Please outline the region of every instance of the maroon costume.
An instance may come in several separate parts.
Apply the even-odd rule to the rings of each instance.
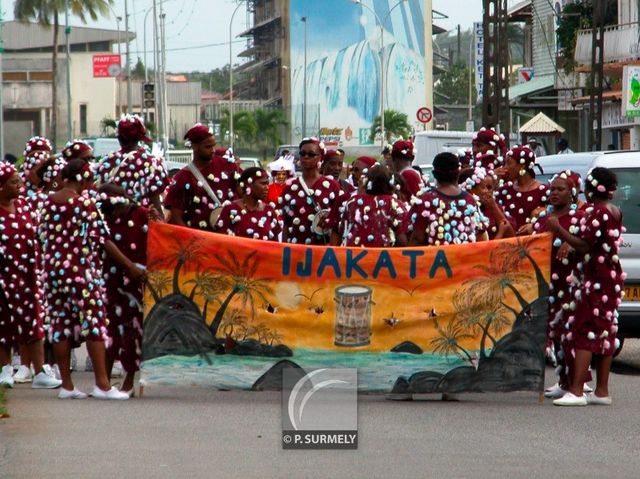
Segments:
[[[412,197],[417,195],[420,191],[425,186],[421,176],[416,170],[410,167],[408,167],[400,172],[400,176],[401,176],[404,182],[401,192],[408,201]]]
[[[338,233],[342,239],[342,246],[377,247],[389,247],[394,246],[397,234],[406,233],[405,226],[408,214],[405,204],[401,202],[393,195],[381,195],[357,194],[346,202],[341,209],[341,216],[338,228]]]
[[[15,213],[0,207],[0,294],[4,294],[5,301],[0,302],[0,343],[10,347],[14,341],[20,344],[27,344],[44,339],[42,303],[44,299],[42,291],[40,261],[40,248],[37,236],[37,218],[28,201],[21,197],[14,200]]]
[[[579,349],[602,355],[613,355],[616,349],[616,335],[618,327],[618,308],[621,302],[625,274],[622,271],[618,255],[623,228],[622,219],[616,220],[605,205],[589,205],[580,223],[579,237],[591,245],[589,252],[585,254],[582,270],[581,285],[575,290],[576,310],[568,319],[570,330],[567,338],[574,349]]]
[[[131,373],[139,370],[142,341],[143,305],[143,281],[132,279],[126,271],[108,255],[104,265],[104,275],[106,280],[107,296],[107,313],[109,318],[108,333],[113,342],[107,353],[111,361],[120,360],[125,371]],[[131,206],[124,216],[107,219],[111,240],[130,261],[142,265],[146,264],[147,238],[149,211],[146,207],[139,206]]]
[[[287,242],[303,244],[325,244],[327,238],[313,232],[311,228],[314,216],[322,210],[330,211],[334,208],[339,208],[346,197],[337,182],[329,177],[320,176],[306,193],[301,177],[288,180],[285,188],[279,199],[279,205],[282,210]],[[329,228],[334,225],[328,222],[325,227]]]
[[[478,205],[471,194],[463,190],[459,196],[449,196],[435,189],[423,191],[415,200],[409,214],[410,220],[409,231],[425,231],[425,240],[427,245],[444,245],[476,242],[478,234],[486,231],[488,221],[481,213]]]
[[[59,204],[50,197],[44,201],[39,228],[39,234],[44,256],[44,289],[46,297],[46,318],[49,323],[49,334],[52,342],[58,342],[65,339],[102,341],[107,339],[106,325],[107,319],[104,304],[104,281],[102,277],[102,249],[109,237],[108,230],[96,205],[95,199],[86,191]]]
[[[276,211],[271,205],[260,202],[257,210],[253,211],[248,211],[242,208],[238,203],[234,202],[225,206],[222,211],[218,219],[216,231],[223,234],[263,240],[268,241],[278,241],[278,237],[281,232],[282,227]]]
[[[209,223],[209,218],[216,205],[188,168],[184,168],[175,175],[174,180],[168,190],[165,202],[166,208],[176,208],[183,211],[185,225],[194,228],[212,231],[213,229]],[[202,175],[207,181],[221,204],[233,201],[236,197],[235,190],[235,176],[240,172],[233,158],[229,159],[219,156],[214,156],[210,162],[200,169]]]
[[[557,254],[562,242],[560,238],[554,235],[551,257],[551,279],[549,289],[549,307],[547,348],[554,346],[560,379],[560,384],[569,384],[569,370],[573,370],[574,356],[566,341],[567,327],[567,314],[571,301],[571,289],[574,285],[573,273],[576,262],[582,259],[574,250],[566,260],[557,260]],[[573,235],[578,234],[580,221],[584,216],[584,212],[574,207],[565,215],[558,217],[559,224],[566,230]],[[535,233],[545,233],[548,218],[552,211],[552,207],[548,207],[546,211],[539,216],[533,225]]]
[[[497,201],[502,207],[508,219],[515,224],[516,230],[531,221],[532,216],[536,209],[546,206],[548,194],[548,185],[541,184],[536,188],[527,192],[521,192],[514,188],[514,184],[510,183],[500,188],[497,193]]]

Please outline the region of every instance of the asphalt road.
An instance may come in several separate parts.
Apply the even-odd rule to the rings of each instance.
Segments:
[[[200,478],[347,477],[351,478],[406,477],[435,478],[640,478],[640,340],[632,340],[616,360],[610,386],[615,405],[610,407],[558,408],[547,401],[540,406],[537,393],[486,394],[460,395],[461,402],[423,401],[393,402],[376,395],[359,397],[359,447],[357,451],[284,451],[281,447],[280,394],[147,386],[144,398],[121,403],[95,401],[58,401],[54,392],[33,390],[22,385],[9,392],[9,419],[0,421],[0,478],[107,478],[111,477]],[[78,385],[88,391],[92,381],[90,373],[75,373]],[[546,383],[553,382],[551,369]]]

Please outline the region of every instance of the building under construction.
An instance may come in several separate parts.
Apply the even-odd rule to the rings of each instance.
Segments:
[[[371,136],[371,125],[382,110],[394,109],[407,114],[410,122],[415,121],[416,108],[427,106],[433,110],[432,93],[431,48],[432,24],[425,21],[424,11],[431,11],[431,1],[365,0],[356,3],[343,0],[247,0],[250,27],[239,35],[247,39],[247,47],[240,55],[248,60],[238,68],[240,77],[234,86],[234,96],[239,99],[261,100],[265,107],[279,107],[285,111],[290,128],[286,136],[289,141],[298,141],[302,136],[317,135],[330,146],[371,146],[382,139]],[[424,125],[415,123],[416,130]]]

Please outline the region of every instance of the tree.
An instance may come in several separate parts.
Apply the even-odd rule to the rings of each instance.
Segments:
[[[257,128],[255,117],[251,111],[242,111],[234,112],[234,136],[241,144],[252,144],[256,138]],[[223,116],[220,127],[222,136],[225,136],[227,131],[230,131],[230,113],[228,108],[222,109]]]
[[[256,133],[255,138],[256,142],[263,154],[263,159],[267,159],[268,151],[274,151],[277,146],[283,142],[280,135],[282,129],[288,125],[284,112],[280,109],[258,109],[253,112],[256,128]]]
[[[57,62],[58,52],[59,18],[65,11],[67,1],[63,0],[16,0],[14,7],[14,16],[18,21],[25,22],[35,21],[41,25],[47,27],[53,26],[52,79],[52,101],[51,138],[53,145],[56,146],[57,134],[58,99],[57,86],[58,75]],[[87,17],[96,22],[100,16],[109,16],[109,7],[113,4],[113,0],[68,0],[70,13],[78,17],[83,23],[87,23]]]
[[[462,63],[457,63],[448,71],[440,75],[435,83],[435,93],[447,98],[447,104],[466,105],[469,103],[468,93],[469,95],[469,67]],[[476,88],[472,88],[472,104],[475,105],[477,95],[475,89]]]
[[[132,72],[131,73],[132,78],[140,80],[144,80],[146,75],[146,67],[143,63],[140,57],[138,57],[136,64]]]
[[[410,135],[412,130],[410,124],[409,124],[407,115],[395,110],[385,110],[384,114],[385,136],[385,141],[390,143],[392,139],[403,138],[408,138]],[[372,125],[370,138],[374,140],[376,136],[381,135],[381,120],[379,115],[376,116]]]

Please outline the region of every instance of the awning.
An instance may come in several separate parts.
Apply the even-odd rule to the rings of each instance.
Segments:
[[[548,90],[554,89],[555,80],[554,75],[544,75],[546,76],[535,77],[529,81],[509,87],[509,96],[510,102],[522,97]]]
[[[603,101],[607,101],[611,102],[620,101],[622,100],[623,93],[620,89],[616,91],[607,91],[602,93]],[[582,96],[571,99],[571,103],[575,105],[578,104],[586,104],[590,103],[590,96]]]
[[[528,134],[543,134],[564,133],[565,129],[543,113],[541,112],[534,117],[519,128],[519,134],[527,133]]]

